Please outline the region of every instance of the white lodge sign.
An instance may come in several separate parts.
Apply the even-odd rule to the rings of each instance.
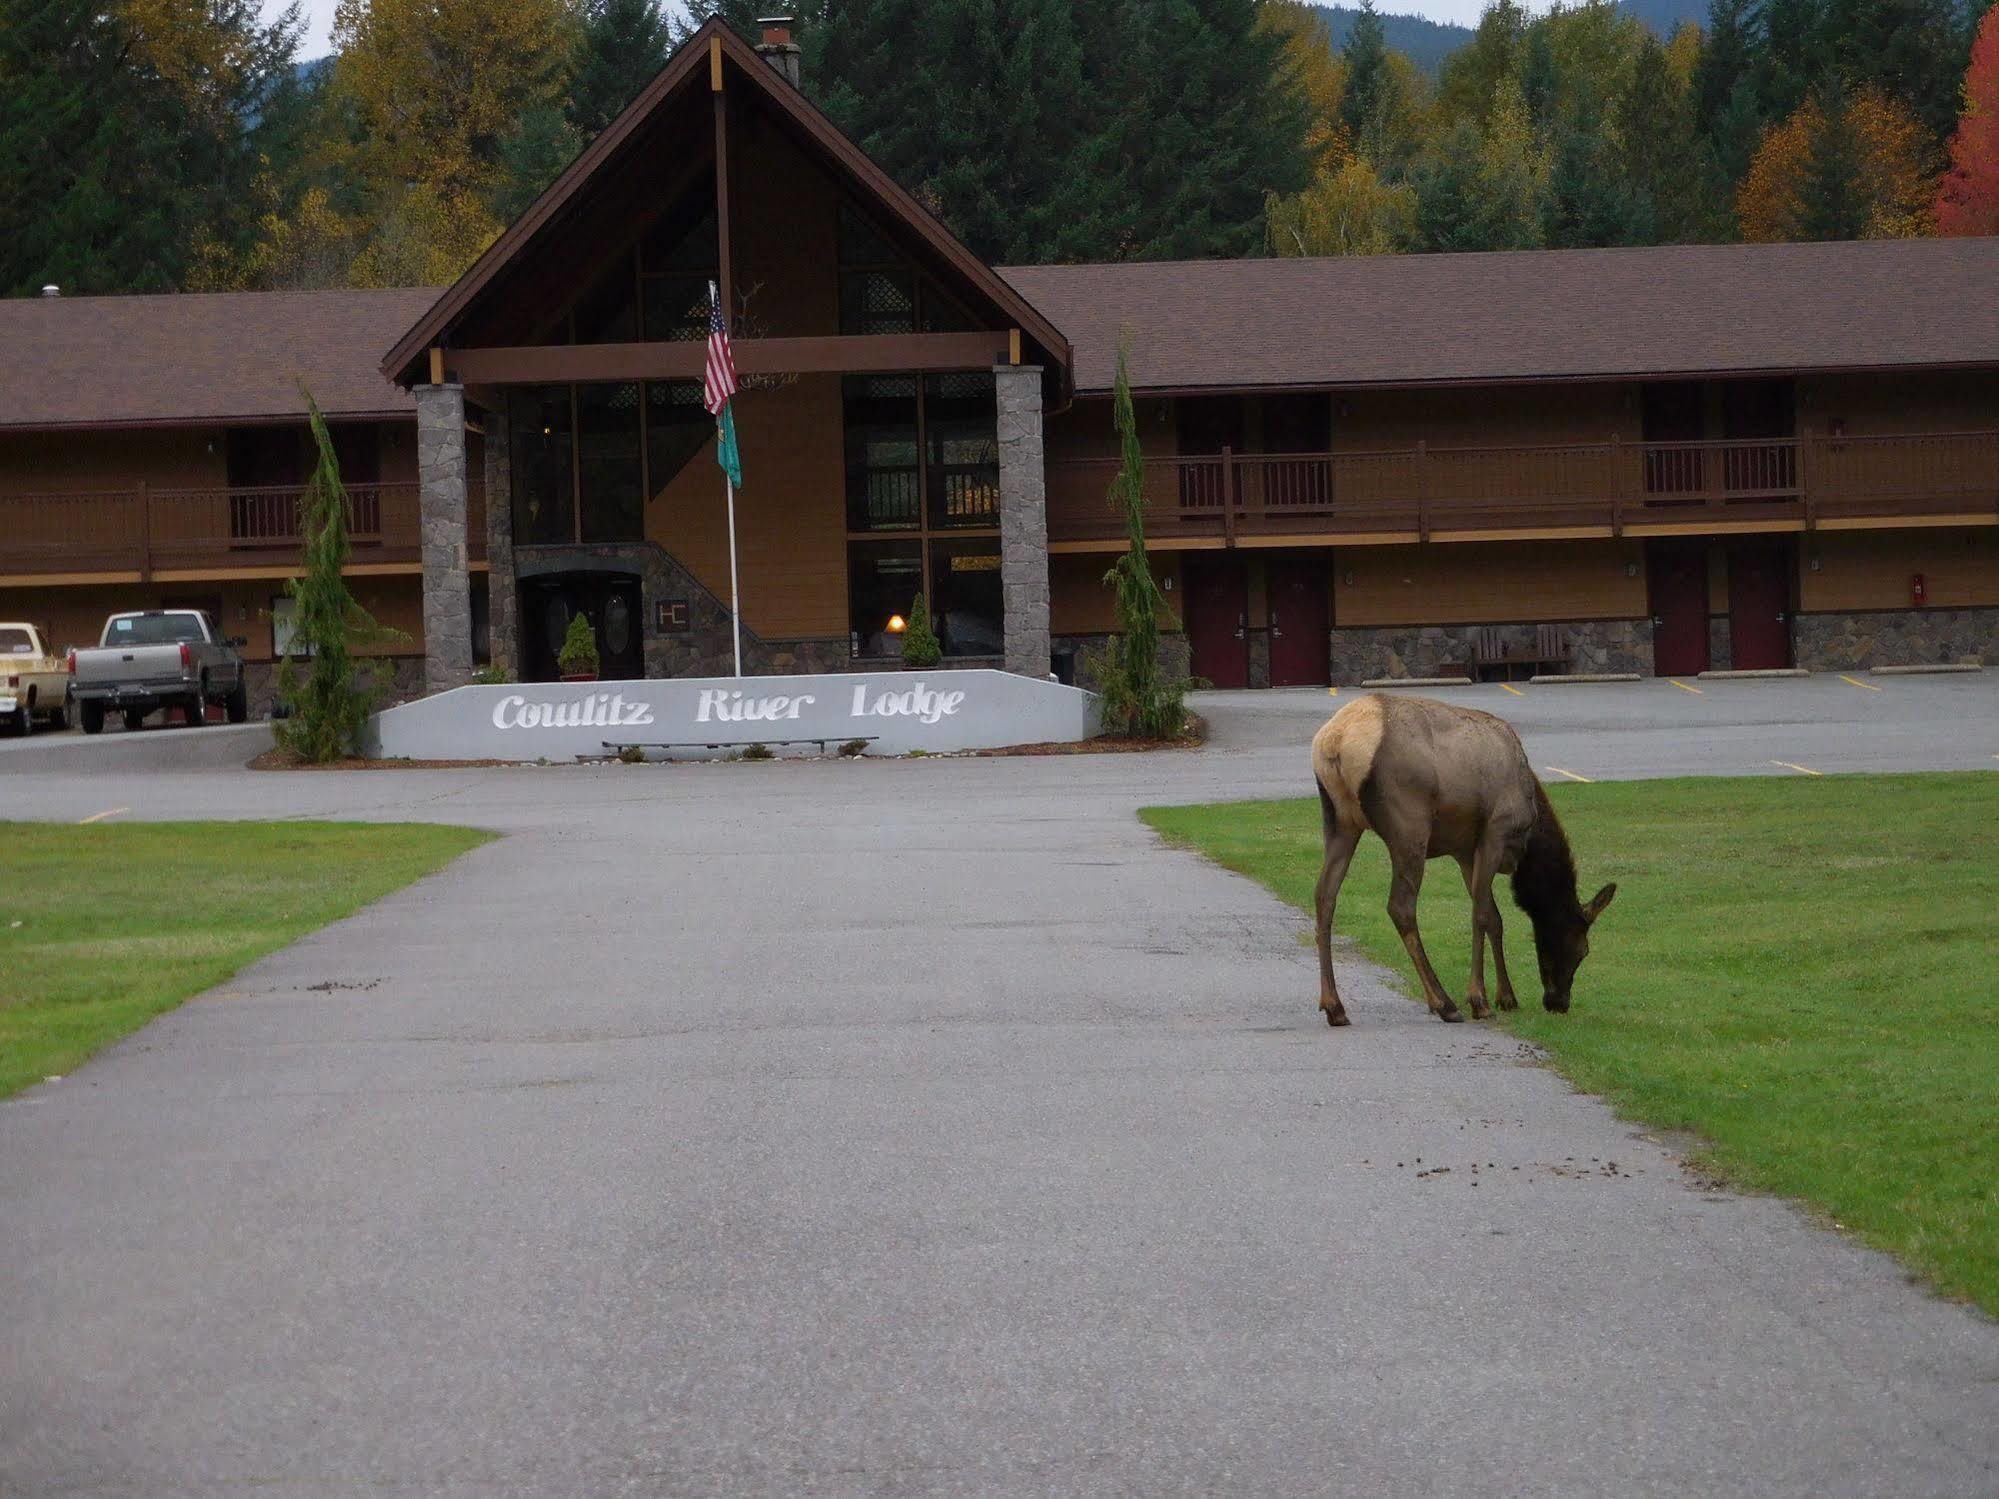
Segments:
[[[372,720],[371,739],[376,755],[405,758],[558,760],[603,754],[620,744],[675,745],[694,755],[755,741],[872,739],[871,752],[942,751],[1081,739],[1097,732],[1098,706],[1094,695],[1047,681],[984,669],[719,679],[679,679],[466,687],[387,710]]]

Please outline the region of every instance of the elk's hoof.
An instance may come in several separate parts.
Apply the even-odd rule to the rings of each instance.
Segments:
[[[1568,999],[1557,1000],[1552,997],[1544,997],[1544,1008],[1551,1013],[1567,1013],[1570,1007]]]
[[[1471,1013],[1471,1017],[1475,1022],[1490,1019],[1492,1012],[1488,1005],[1481,1001],[1468,1001]]]
[[[1505,1011],[1514,1011],[1518,1009],[1518,1002],[1516,997],[1511,994],[1502,994],[1496,998],[1495,1002],[1498,1009]]]
[[[1447,1023],[1458,1023],[1463,1021],[1464,1015],[1452,1004],[1447,1004],[1436,1012],[1439,1019]]]
[[[1327,1026],[1338,1027],[1350,1025],[1349,1017],[1343,1008],[1322,1010]]]

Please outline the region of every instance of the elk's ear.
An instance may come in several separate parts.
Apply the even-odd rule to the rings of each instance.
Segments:
[[[1617,892],[1617,885],[1613,882],[1602,887],[1584,909],[1584,916],[1588,922],[1593,923],[1611,902]]]

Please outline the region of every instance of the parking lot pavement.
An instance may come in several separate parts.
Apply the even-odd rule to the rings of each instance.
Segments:
[[[1677,775],[1789,774],[1870,771],[1999,769],[1999,672],[1879,678],[1822,673],[1809,678],[1742,680],[1653,679],[1632,683],[1549,685],[1516,684],[1393,690],[1481,708],[1505,718],[1519,731],[1535,768],[1547,778],[1558,769],[1584,779],[1630,779]],[[1194,703],[1213,719],[1216,747],[1253,752],[1309,740],[1311,728],[1360,692],[1292,689],[1274,692],[1196,693]]]
[[[1346,965],[1350,1031],[1323,1027],[1300,917],[1249,883],[1159,844],[1132,814],[1144,802],[1299,793],[1322,693],[1210,701],[1216,748],[1135,756],[343,773],[49,771],[8,781],[33,790],[29,815],[414,817],[498,827],[509,837],[266,960],[56,1082],[0,1106],[0,1492],[177,1495],[1145,1492],[1981,1494],[1999,1490],[1999,1330],[1782,1204],[1701,1189],[1669,1151],[1562,1084],[1491,1027],[1439,1025],[1368,964]],[[1787,732],[1807,765],[1860,731],[1814,683],[1742,721],[1690,729],[1649,698],[1577,688],[1518,700],[1536,757],[1650,770],[1735,769]],[[1923,732],[1874,744],[1878,759],[1934,764],[1944,710],[1900,699]],[[1962,732],[1990,732],[1990,691],[1960,700]]]

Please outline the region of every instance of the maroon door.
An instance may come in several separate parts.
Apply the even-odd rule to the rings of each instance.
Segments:
[[[1247,686],[1246,575],[1240,564],[1189,563],[1185,571],[1185,622],[1190,644],[1192,674],[1219,688],[1241,688]]]
[[[1327,577],[1328,562],[1307,560],[1271,564],[1267,577],[1270,678],[1272,687],[1325,685],[1330,671]]]
[[[1792,663],[1790,619],[1793,554],[1789,544],[1752,543],[1735,546],[1729,552],[1729,594],[1733,667],[1744,670],[1788,668]]]
[[[1707,546],[1704,542],[1682,543],[1654,542],[1648,548],[1648,585],[1654,632],[1654,671],[1661,676],[1691,675],[1707,669],[1709,663]]]

